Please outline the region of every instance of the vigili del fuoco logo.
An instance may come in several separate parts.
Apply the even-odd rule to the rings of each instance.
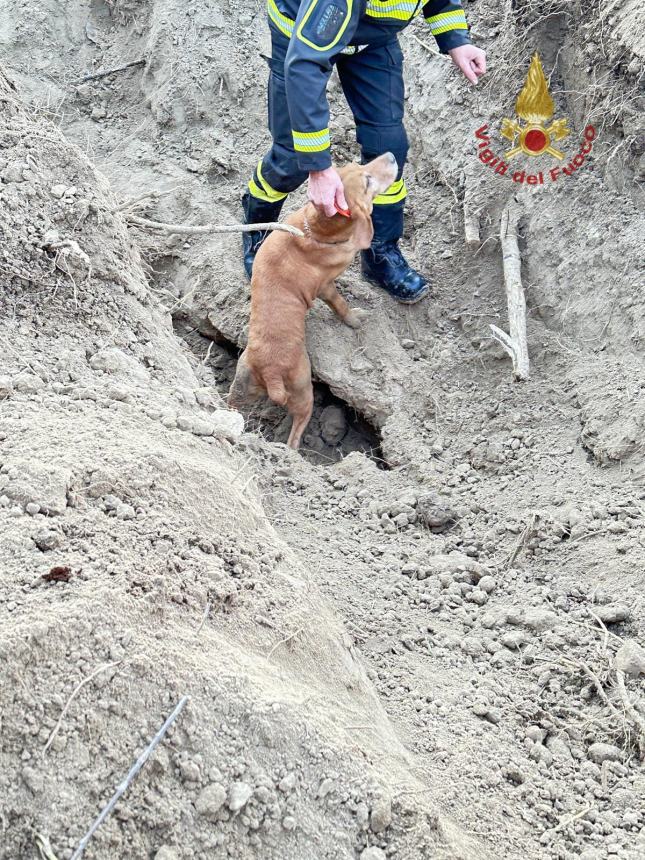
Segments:
[[[546,182],[555,182],[563,176],[570,176],[583,165],[591,152],[596,135],[595,127],[587,124],[577,153],[565,165],[566,155],[558,146],[571,134],[566,118],[553,119],[555,111],[554,103],[539,55],[535,53],[532,58],[526,80],[516,102],[515,111],[517,119],[503,118],[500,132],[503,137],[511,142],[512,146],[501,157],[492,150],[488,124],[482,126],[475,133],[478,142],[478,156],[480,161],[499,175],[507,175],[514,183],[543,186]],[[532,173],[528,166],[521,167],[518,163],[513,171],[512,162],[520,155],[531,157],[546,156],[556,161],[548,170],[541,161],[539,166],[543,168]]]

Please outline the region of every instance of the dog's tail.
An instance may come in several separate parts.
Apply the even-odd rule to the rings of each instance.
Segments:
[[[287,403],[287,393],[282,378],[278,376],[269,380],[265,379],[268,395],[271,400],[278,405],[285,407]]]

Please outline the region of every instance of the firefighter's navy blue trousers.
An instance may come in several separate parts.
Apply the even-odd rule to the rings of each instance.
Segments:
[[[387,151],[393,152],[399,167],[397,181],[401,178],[408,151],[408,138],[403,124],[404,104],[403,55],[395,35],[383,44],[367,46],[355,54],[338,54],[334,59],[344,93],[355,120],[358,143],[361,147],[362,159],[365,163]],[[271,27],[272,53],[268,94],[269,128],[274,142],[261,163],[262,176],[276,192],[289,192],[295,190],[306,180],[308,173],[299,168],[294,148],[285,88],[284,61],[290,41]],[[405,191],[392,195],[396,202],[375,202],[373,214],[376,241],[399,239],[403,231],[403,211]]]

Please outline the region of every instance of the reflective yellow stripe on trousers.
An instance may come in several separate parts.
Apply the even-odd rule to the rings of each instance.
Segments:
[[[375,205],[391,204],[399,202],[407,196],[407,189],[404,181],[402,178],[396,181],[382,194],[377,196],[373,201]]]

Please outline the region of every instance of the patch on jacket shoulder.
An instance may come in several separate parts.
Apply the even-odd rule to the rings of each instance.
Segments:
[[[340,39],[351,17],[352,5],[352,0],[314,0],[305,14],[298,28],[297,33],[299,39],[306,44],[320,51],[330,50]]]

